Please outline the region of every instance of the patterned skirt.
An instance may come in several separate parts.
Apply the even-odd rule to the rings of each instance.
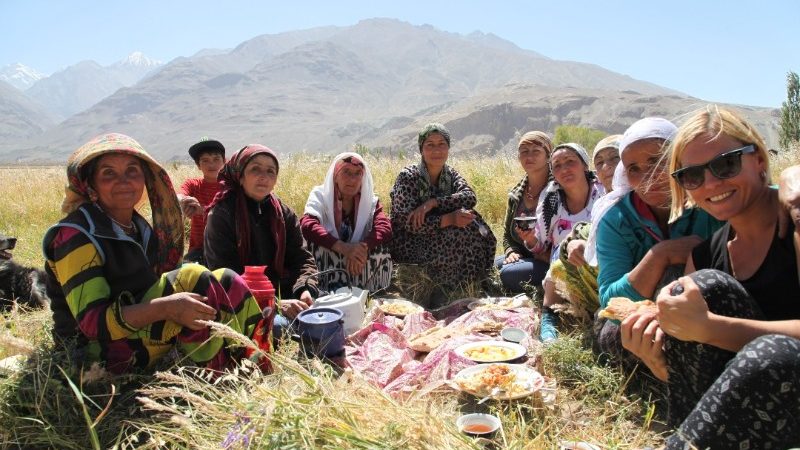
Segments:
[[[367,263],[362,272],[354,276],[347,273],[347,265],[344,257],[336,252],[326,248],[309,243],[309,249],[314,256],[317,267],[320,272],[332,269],[341,269],[342,271],[321,275],[318,286],[323,290],[332,291],[340,287],[350,285],[373,292],[387,288],[391,282],[393,265],[391,255],[387,247],[379,246],[370,251]]]

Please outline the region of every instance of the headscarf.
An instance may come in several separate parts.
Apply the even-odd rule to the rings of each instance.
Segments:
[[[617,134],[607,136],[599,141],[594,148],[593,153],[593,157],[603,150],[610,149],[615,149],[619,153],[620,142],[622,135]]]
[[[62,211],[67,214],[73,213],[81,204],[91,201],[89,180],[83,178],[82,169],[91,161],[106,154],[125,154],[137,157],[144,163],[145,184],[152,214],[152,227],[159,243],[155,264],[157,272],[162,273],[175,269],[181,262],[183,251],[183,240],[184,225],[177,197],[168,174],[142,147],[138,142],[129,136],[117,133],[109,133],[97,136],[76,150],[67,160],[67,172],[68,184],[65,190],[65,197],[62,203]]]
[[[552,143],[550,137],[545,133],[541,131],[528,131],[521,137],[517,147],[519,149],[522,145],[527,143],[540,144],[545,148],[548,159],[552,151]]]
[[[419,133],[418,138],[418,146],[421,153],[422,148],[425,141],[430,135],[434,133],[438,133],[442,135],[446,142],[449,147],[451,145],[450,132],[442,123],[433,122],[425,125]]]
[[[355,223],[350,242],[360,242],[370,230],[378,199],[373,190],[373,181],[370,170],[360,155],[350,152],[344,152],[335,157],[328,170],[323,184],[313,187],[304,209],[304,213],[316,217],[327,231],[336,238],[340,238],[339,231],[341,224],[341,202],[335,180],[337,174],[347,166],[363,168],[364,172],[360,191],[355,199]]]
[[[246,266],[250,251],[250,224],[245,192],[240,182],[245,168],[250,160],[259,155],[264,154],[273,158],[276,164],[276,169],[280,169],[276,153],[268,147],[258,144],[249,144],[233,154],[220,171],[218,178],[220,189],[210,204],[208,210],[212,209],[216,204],[231,196],[235,196],[235,210],[234,215],[237,239],[237,247],[241,264]],[[284,264],[286,245],[286,236],[285,221],[279,200],[273,191],[261,202],[266,202],[272,210],[270,227],[276,247],[275,257],[272,262],[272,267],[280,276],[285,276]]]
[[[597,266],[598,262],[596,251],[597,227],[604,216],[615,204],[632,190],[622,160],[623,154],[632,144],[641,140],[657,138],[669,141],[677,130],[676,126],[666,119],[654,117],[648,117],[639,120],[630,126],[621,137],[619,144],[619,153],[620,161],[615,169],[614,177],[612,181],[612,192],[599,199],[592,211],[592,226],[584,252],[584,258],[590,265]]]
[[[558,211],[560,203],[562,202],[563,191],[559,183],[554,179],[548,182],[543,192],[543,204],[542,204],[544,224],[544,230],[549,230],[552,219]],[[555,153],[558,149],[566,148],[575,152],[583,162],[586,168],[585,173],[586,178],[591,193],[592,185],[597,179],[595,174],[589,168],[589,158],[587,152],[580,144],[574,143],[563,143],[555,147],[551,155]]]

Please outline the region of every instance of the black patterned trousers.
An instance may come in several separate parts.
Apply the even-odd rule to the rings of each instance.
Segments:
[[[668,336],[664,344],[669,373],[669,406],[668,419],[671,426],[679,426],[678,431],[667,439],[667,449],[699,448],[726,449],[783,449],[800,446],[800,340],[782,335],[766,335],[753,340],[736,353],[708,345],[682,341]],[[764,316],[753,299],[733,277],[720,271],[705,269],[690,275],[702,292],[711,312],[724,316],[762,320]],[[787,292],[788,297],[797,296],[797,292]]]

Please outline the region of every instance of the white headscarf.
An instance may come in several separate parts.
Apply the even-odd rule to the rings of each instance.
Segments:
[[[634,143],[641,140],[656,138],[670,141],[677,130],[676,126],[666,119],[655,117],[648,117],[639,120],[630,126],[623,135],[619,144],[619,151],[620,161],[615,169],[614,177],[612,181],[612,191],[597,201],[592,210],[591,221],[592,225],[584,252],[584,258],[592,266],[598,266],[596,250],[597,227],[607,211],[632,190],[622,160],[624,152]]]
[[[337,163],[344,158],[351,157],[362,163],[364,168],[359,203],[356,208],[356,221],[350,242],[359,242],[364,239],[372,228],[374,214],[378,199],[373,190],[373,181],[370,170],[361,156],[356,153],[345,152],[336,156],[330,166],[322,185],[316,186],[312,189],[304,209],[304,213],[317,217],[326,230],[335,237],[339,239],[339,231],[336,226],[334,209],[336,202],[334,196],[335,184],[334,177]]]
[[[584,252],[584,258],[590,265],[594,266],[598,265],[596,252],[597,226],[607,211],[632,190],[625,171],[622,160],[616,166],[612,183],[612,191],[596,201],[591,212],[591,221],[592,225]]]

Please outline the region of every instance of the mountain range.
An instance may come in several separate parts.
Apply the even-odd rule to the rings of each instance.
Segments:
[[[67,119],[54,126],[42,119],[41,131],[30,130],[0,142],[0,159],[19,161],[64,161],[69,153],[96,134],[115,130],[136,137],[158,160],[187,159],[186,149],[203,135],[219,139],[232,151],[254,141],[267,145],[281,153],[301,151],[337,153],[358,144],[376,149],[415,150],[415,133],[426,121],[442,121],[452,129],[454,151],[496,152],[513,146],[520,132],[538,128],[552,133],[557,125],[572,124],[621,133],[630,123],[648,114],[677,119],[706,103],[685,94],[586,63],[555,60],[490,34],[476,32],[465,35],[441,31],[429,25],[417,26],[391,19],[369,19],[347,27],[324,27],[255,37],[229,50],[202,50],[190,57],[182,57],[143,72],[137,83],[108,92],[102,99],[92,100],[89,93],[81,95],[85,109],[67,116],[66,110],[55,111]],[[777,109],[737,106],[763,132],[770,143],[777,141]],[[45,78],[24,92],[41,104],[63,103],[65,91],[44,86]],[[59,77],[75,83],[74,92],[83,76],[94,88],[102,84],[90,62],[76,64],[88,75]],[[0,104],[12,101],[0,89]]]

